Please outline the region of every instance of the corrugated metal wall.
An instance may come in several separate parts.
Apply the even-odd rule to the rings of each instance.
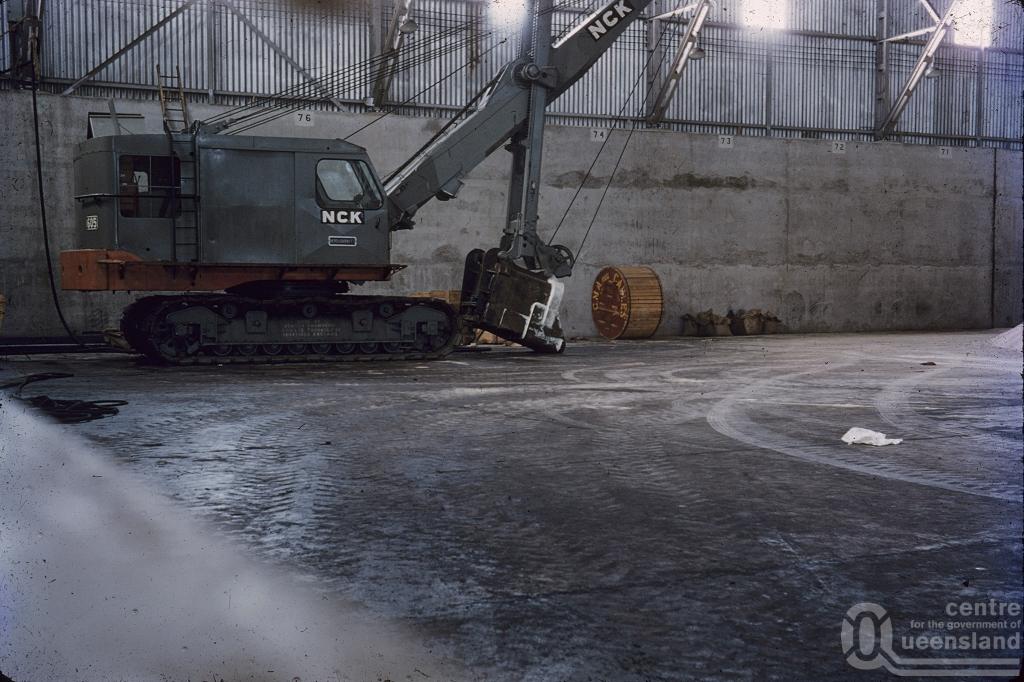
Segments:
[[[746,0],[722,0],[714,6],[699,40],[707,56],[689,63],[662,125],[672,129],[774,136],[870,139],[876,118],[875,71],[878,0],[779,0],[776,7],[785,13],[786,31],[742,26]],[[181,68],[184,84],[196,99],[233,105],[280,92],[312,99],[305,106],[332,107],[319,92],[326,88],[352,111],[364,111],[373,83],[369,61],[391,18],[391,0],[331,4],[280,0],[201,0],[76,89],[77,94],[136,98],[154,96],[155,65]],[[895,139],[925,143],[1021,147],[1024,79],[1024,10],[1004,0],[966,0],[994,3],[993,45],[984,50],[946,42],[937,54],[935,76],[924,80],[900,119]],[[405,114],[446,115],[462,106],[518,50],[516,33],[498,20],[492,0],[414,0],[413,13],[419,29],[408,37],[390,93]],[[44,16],[43,73],[46,87],[58,93],[182,4],[180,0],[48,0]],[[665,71],[686,26],[679,21],[665,21],[661,36],[648,36],[650,22],[636,22],[585,78],[550,108],[559,123],[595,126],[629,126],[651,104],[645,69]],[[914,30],[933,23],[919,0],[884,0],[888,5],[888,36]],[[920,54],[921,45],[901,43],[889,46],[890,96],[895,96]],[[556,0],[554,32],[562,34],[598,3],[594,0]],[[8,36],[4,33],[0,66],[9,67]],[[661,65],[650,63],[654,44],[666,53]],[[318,89],[309,83],[310,78],[326,79]],[[679,6],[660,0],[662,10]]]

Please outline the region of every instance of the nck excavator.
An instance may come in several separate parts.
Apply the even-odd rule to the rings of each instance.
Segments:
[[[450,353],[465,330],[485,330],[540,352],[560,353],[566,344],[557,318],[565,279],[573,272],[574,256],[567,247],[547,244],[537,234],[544,109],[580,79],[652,0],[612,0],[554,43],[551,38],[551,0],[534,0],[517,58],[504,65],[457,124],[447,126],[384,181],[379,178],[365,149],[341,140],[266,137],[226,133],[232,122],[190,122],[184,131],[174,131],[165,118],[166,135],[116,135],[91,138],[78,146],[74,165],[77,249],[60,253],[63,290],[165,292],[138,299],[124,311],[121,324],[125,339],[135,350],[158,361],[172,364],[419,359],[438,358]],[[442,300],[347,294],[352,285],[387,280],[404,266],[390,263],[392,232],[413,228],[416,212],[430,200],[455,198],[467,174],[502,145],[512,154],[506,218],[498,248],[472,250],[466,259],[459,311]]]

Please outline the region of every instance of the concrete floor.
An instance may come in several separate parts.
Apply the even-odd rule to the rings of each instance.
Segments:
[[[126,670],[245,679],[473,679],[519,680],[808,679],[882,678],[849,668],[840,646],[840,622],[852,604],[875,601],[890,612],[897,635],[914,631],[910,621],[941,617],[948,602],[1000,600],[1020,604],[1022,511],[1021,352],[992,346],[993,332],[975,333],[829,335],[575,343],[559,358],[500,348],[427,364],[185,369],[150,367],[118,355],[6,358],[0,378],[43,371],[70,371],[75,377],[30,385],[23,393],[65,398],[128,400],[118,416],[79,425],[32,427],[7,400],[5,441],[0,509],[7,533],[45,533],[46,515],[31,518],[11,501],[30,474],[37,490],[82,492],[106,476],[100,497],[114,508],[107,531],[143,507],[152,523],[182,516],[175,532],[191,536],[187,553],[149,548],[160,563],[228,551],[232,556],[202,569],[209,581],[187,585],[194,600],[224,600],[216,572],[273,571],[262,599],[290,603],[288,618],[253,617],[265,646],[296,634],[307,604],[316,605],[315,628],[351,627],[365,647],[305,639],[284,655],[288,678],[240,655],[229,663],[201,646],[139,665],[114,624],[84,655],[99,659],[105,640]],[[9,608],[0,640],[0,669],[20,682],[48,657],[23,648],[59,649],[43,635],[20,634]],[[839,438],[854,425],[906,440],[888,448],[844,444]],[[51,588],[25,576],[34,552],[23,547],[14,568],[8,540],[4,572],[27,591]],[[123,533],[86,565],[96,573],[119,563],[119,537],[127,555],[145,554]],[[57,460],[102,471],[51,482]],[[63,542],[65,571],[90,544]],[[89,441],[92,454],[59,453],[79,436]],[[34,620],[62,624],[60,601]],[[83,613],[102,608],[99,594],[79,596]],[[118,588],[146,601],[146,583]],[[167,616],[166,628],[190,629]]]

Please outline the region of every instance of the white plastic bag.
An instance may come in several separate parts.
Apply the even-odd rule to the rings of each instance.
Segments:
[[[886,438],[885,434],[875,431],[858,427],[852,427],[842,437],[843,442],[849,444],[862,444],[879,446],[900,444],[904,439],[899,438]]]

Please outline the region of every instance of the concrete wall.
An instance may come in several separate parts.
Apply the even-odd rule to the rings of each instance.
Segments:
[[[831,142],[737,137],[733,149],[720,149],[718,137],[640,130],[633,135],[566,290],[562,326],[572,335],[594,335],[589,309],[589,289],[598,269],[607,264],[651,264],[662,278],[667,310],[659,334],[679,333],[679,317],[686,312],[758,307],[774,310],[793,331],[836,331],[972,328],[1013,325],[1021,320],[1022,237],[1021,152],[958,148],[946,159],[937,147],[879,143],[848,143],[845,154],[831,153]],[[8,315],[0,331],[3,336],[59,335],[60,330],[49,295],[38,215],[31,130],[31,99],[26,92],[0,92],[0,117],[11,125],[0,144],[0,292],[9,297]],[[470,248],[496,246],[503,217],[508,155],[500,151],[472,173],[457,200],[430,204],[421,210],[415,231],[395,233],[393,261],[410,265],[389,284],[368,286],[365,290],[411,291],[459,287],[463,257]],[[87,111],[107,111],[107,100],[40,95],[48,215],[54,252],[72,247],[72,146],[85,137]],[[547,235],[560,219],[600,145],[586,128],[548,127],[546,138],[541,230]],[[367,147],[382,175],[394,168],[441,125],[437,120],[389,116],[351,140]],[[617,130],[559,232],[557,241],[577,250],[626,136]],[[62,304],[75,330],[97,330],[114,324],[129,295],[61,293]],[[315,113],[315,127],[297,127],[289,117],[268,126],[265,133],[340,138],[369,120],[367,116]],[[159,110],[151,101],[119,101],[118,111],[144,113],[152,132],[160,132]],[[195,106],[192,113],[201,117],[215,109]]]
[[[993,237],[994,251],[992,285],[992,325],[996,327],[1009,327],[1020,323],[1022,319],[1022,303],[1024,299],[1024,266],[1021,261],[1024,254],[1024,232],[1021,228],[1024,218],[1022,199],[1022,188],[1024,184],[1024,166],[1021,153],[998,150],[995,157],[993,173],[996,193],[993,204]]]

